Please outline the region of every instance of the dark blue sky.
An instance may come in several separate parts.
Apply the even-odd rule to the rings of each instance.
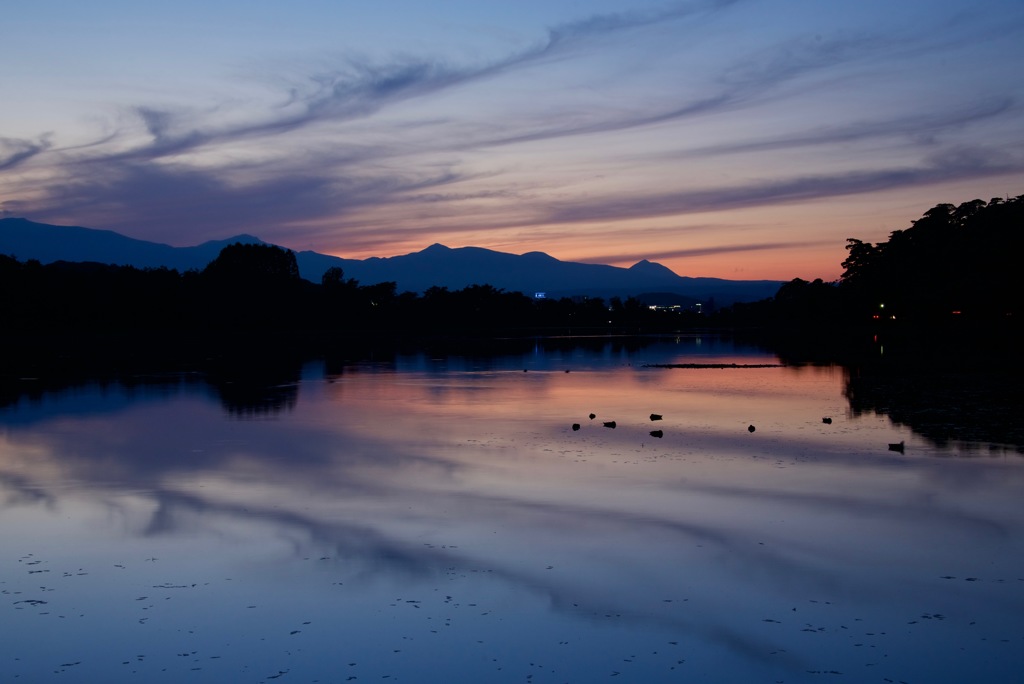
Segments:
[[[290,247],[354,257],[402,254],[439,242],[626,265],[647,257],[686,275],[784,279],[838,276],[847,236],[880,241],[937,203],[1024,194],[1024,6],[1020,2],[809,0],[694,2],[601,1],[376,3],[312,0],[277,3],[184,0],[161,5],[113,0],[92,3],[40,0],[5,9],[0,56],[0,215],[116,230],[135,237],[184,246],[244,232]]]

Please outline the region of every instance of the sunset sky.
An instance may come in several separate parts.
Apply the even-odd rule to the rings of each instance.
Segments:
[[[133,237],[184,246],[247,232],[283,246],[353,258],[405,254],[438,242],[626,266],[646,257],[685,275],[744,279],[837,278],[848,236],[880,242],[936,204],[1024,194],[1024,4],[1018,0],[747,0],[673,3],[643,0],[381,1],[315,0],[177,0],[173,2],[36,0],[4,6],[0,56],[0,216],[115,230]]]

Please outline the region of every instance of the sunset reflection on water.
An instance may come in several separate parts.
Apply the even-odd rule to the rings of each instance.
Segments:
[[[689,339],[632,349],[611,346],[490,358],[417,354],[345,366],[339,374],[310,363],[281,409],[245,415],[228,411],[198,383],[177,383],[149,392],[94,386],[14,404],[0,413],[0,520],[5,670],[33,682],[66,676],[105,681],[220,681],[226,678],[341,681],[385,678],[422,682],[529,681],[812,681],[829,672],[912,681],[1007,680],[1024,665],[1021,632],[1024,596],[1020,458],[938,459],[936,448],[878,416],[851,416],[843,400],[843,371],[833,367],[667,369],[646,364],[702,362],[764,364],[778,361],[756,350],[709,343],[710,353]],[[886,444],[903,439],[906,454],[889,453]]]

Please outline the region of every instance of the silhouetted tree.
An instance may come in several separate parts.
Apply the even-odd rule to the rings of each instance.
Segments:
[[[977,199],[958,205],[940,204],[927,211],[907,229],[893,231],[888,240],[874,245],[854,239],[847,240],[848,257],[843,263],[844,272],[840,282],[841,290],[863,316],[869,314],[880,317],[925,322],[947,321],[951,315],[990,320],[1020,315],[1021,307],[1021,289],[1015,275],[1024,243],[1024,196],[1005,201],[997,199],[987,202]]]
[[[222,282],[234,282],[247,285],[258,284],[279,284],[283,282],[296,281],[300,278],[297,262],[293,252],[273,245],[235,243],[222,249],[218,257],[203,270],[204,276]]]
[[[844,302],[836,285],[819,279],[810,282],[796,278],[782,285],[774,297],[773,316],[775,322],[790,325],[811,325],[816,326],[831,325],[842,322],[846,316]]]
[[[342,268],[338,267],[331,267],[324,272],[321,279],[321,284],[325,287],[339,287],[343,285],[344,281],[344,272]]]
[[[197,303],[207,327],[226,329],[285,329],[301,323],[305,325],[315,316],[309,284],[301,280],[294,252],[273,245],[236,243],[222,249],[218,257],[205,268],[201,274],[203,298]]]

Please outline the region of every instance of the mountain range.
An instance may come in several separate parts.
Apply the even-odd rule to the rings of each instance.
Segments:
[[[547,297],[582,296],[610,298],[636,296],[651,304],[689,304],[714,300],[719,307],[739,301],[754,301],[774,296],[782,282],[766,280],[740,281],[712,278],[680,276],[661,264],[643,260],[628,268],[606,265],[561,261],[540,251],[517,255],[476,247],[451,248],[436,243],[419,252],[386,258],[349,259],[308,251],[294,252],[302,278],[318,283],[326,269],[340,267],[347,278],[357,279],[362,286],[395,281],[398,292],[409,291],[420,293],[434,286],[457,290],[472,285],[487,284],[506,291],[518,291],[532,296],[542,291]],[[177,247],[128,237],[113,231],[38,223],[22,218],[4,218],[0,220],[0,252],[23,261],[34,259],[46,264],[59,261],[92,262],[148,268],[165,267],[182,271],[203,269],[225,246],[236,243],[271,244],[245,234],[188,247]]]

